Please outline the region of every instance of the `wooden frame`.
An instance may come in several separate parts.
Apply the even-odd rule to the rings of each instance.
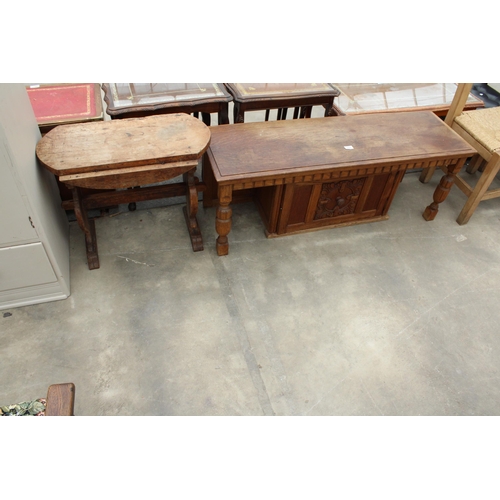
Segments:
[[[449,111],[445,119],[445,123],[453,129],[456,133],[470,144],[477,152],[470,165],[467,169],[468,174],[474,174],[480,167],[484,163],[481,176],[474,188],[459,174],[456,175],[455,183],[460,190],[467,196],[467,201],[461,211],[457,219],[458,224],[463,225],[467,223],[470,219],[480,202],[490,199],[500,197],[500,189],[488,189],[500,169],[500,150],[491,151],[485,147],[457,122],[456,119],[463,111],[467,99],[473,84],[471,83],[460,83],[458,87]],[[431,179],[436,167],[423,170],[419,180],[425,184]]]
[[[48,416],[74,416],[75,386],[73,383],[64,383],[62,384],[57,384],[51,385],[48,389],[46,403],[47,401],[45,415]]]
[[[85,236],[87,262],[90,270],[100,268],[99,263],[95,222],[88,217],[87,211],[91,208],[168,196],[186,195],[185,217],[193,251],[203,251],[203,243],[200,229],[197,220],[199,184],[195,176],[197,166],[210,141],[210,130],[203,122],[184,113],[165,115],[59,127],[50,132],[37,144],[36,153],[41,164],[56,176],[72,192],[73,200],[72,205],[79,225]],[[182,175],[184,182],[161,186],[152,186]],[[102,193],[85,195],[84,188],[99,189]],[[108,189],[122,189],[116,193]]]
[[[423,217],[427,220],[433,220],[438,212],[439,204],[445,200],[457,172],[461,169],[467,158],[474,154],[474,149],[450,130],[436,115],[429,111],[375,114],[306,120],[242,123],[212,128],[212,140],[203,160],[203,178],[206,184],[204,207],[216,205],[217,255],[227,255],[229,250],[228,236],[231,230],[233,193],[238,191],[266,189],[266,194],[259,199],[268,236],[277,236],[341,225],[384,220],[401,178],[408,169],[444,167],[447,173],[436,188],[432,203],[424,210]]]

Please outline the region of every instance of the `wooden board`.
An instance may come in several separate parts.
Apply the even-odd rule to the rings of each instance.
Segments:
[[[337,168],[343,169],[386,164],[392,165],[397,162],[439,160],[453,155],[472,152],[471,148],[454,132],[443,124],[431,111],[394,113],[281,121],[248,123],[216,127],[211,127],[212,136],[210,149],[215,180],[220,184],[229,183],[234,184],[235,180],[250,180],[294,176],[299,170],[302,175]]]
[[[210,143],[210,130],[203,122],[186,114],[178,113],[174,114],[120,120],[60,126],[47,133],[37,146],[36,153],[39,159],[45,167],[57,176],[119,168],[194,160],[200,158]]]

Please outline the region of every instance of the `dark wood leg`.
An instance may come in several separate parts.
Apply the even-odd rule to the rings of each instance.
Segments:
[[[434,220],[438,212],[439,204],[443,202],[447,197],[454,183],[456,174],[460,171],[466,160],[465,158],[456,163],[448,166],[448,171],[441,179],[439,185],[437,186],[433,196],[433,201],[425,210],[423,214],[423,218],[428,221]]]
[[[203,242],[201,233],[196,216],[198,209],[198,193],[196,187],[194,172],[195,174],[195,169],[194,169],[182,175],[187,186],[187,190],[186,194],[187,200],[187,204],[183,209],[187,224],[188,230],[191,240],[193,251],[195,252],[203,250]]]
[[[241,106],[239,102],[234,102],[233,116],[234,122],[235,123],[244,123],[244,111],[241,110]]]
[[[202,180],[205,185],[205,189],[203,193],[203,207],[205,208],[212,207],[217,201],[217,186],[216,182],[207,154],[205,153],[202,159]]]
[[[333,114],[333,97],[330,103],[329,101],[325,107],[325,112],[324,116],[327,117],[332,116]]]
[[[312,106],[303,106],[302,108],[301,106],[300,118],[311,118]]]
[[[229,124],[228,107],[228,103],[222,103],[219,108],[218,119],[218,124],[220,125],[225,124]]]
[[[211,124],[211,117],[210,113],[208,113],[202,112],[202,120],[205,125],[210,126]]]
[[[232,186],[220,186],[218,191],[219,197],[219,203],[216,215],[216,230],[219,236],[218,237],[216,243],[217,254],[220,256],[227,255],[229,247],[228,242],[228,235],[231,229],[232,208],[229,206],[232,200]]]
[[[136,209],[136,202],[130,202],[128,205],[129,212],[130,211],[135,211]],[[135,186],[136,189],[140,187],[141,186]],[[127,188],[130,189],[135,189],[133,188]]]
[[[80,227],[84,233],[85,237],[87,260],[89,270],[97,269],[100,267],[97,248],[97,241],[94,220],[89,220],[81,195],[81,190],[77,187],[72,187],[71,190],[73,195],[74,209],[77,220]]]

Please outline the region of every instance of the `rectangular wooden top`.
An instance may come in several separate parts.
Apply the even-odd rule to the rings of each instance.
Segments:
[[[159,115],[148,117],[59,126],[47,133],[37,145],[36,152],[38,158],[47,169],[57,176],[130,167],[195,160],[201,157],[210,142],[210,130],[202,121],[187,114],[177,113],[178,114]]]
[[[383,114],[375,114],[247,123],[211,127],[211,144],[208,151],[217,182],[230,184],[234,181],[273,178],[296,174],[298,169],[306,173],[319,172],[326,169],[388,164],[468,157],[477,152],[430,111]]]

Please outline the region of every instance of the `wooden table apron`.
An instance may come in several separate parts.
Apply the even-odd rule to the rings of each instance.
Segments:
[[[41,163],[72,190],[75,214],[80,227],[85,234],[87,257],[89,269],[99,268],[95,222],[88,218],[87,210],[107,203],[117,204],[148,200],[185,194],[187,199],[187,205],[184,210],[189,233],[194,251],[203,250],[202,238],[196,217],[198,206],[198,192],[194,174],[199,160],[208,147],[210,140],[210,129],[199,120],[185,114],[168,115],[57,127],[48,133],[37,145],[36,154]],[[98,193],[84,196],[80,188],[115,189],[120,191]],[[180,176],[184,177],[182,183],[149,186]]]
[[[216,211],[217,251],[219,255],[227,255],[229,247],[228,236],[231,229],[233,191],[255,188],[273,189],[267,232],[270,236],[385,219],[400,181],[407,169],[426,168],[431,165],[446,167],[447,171],[435,190],[432,203],[424,210],[423,217],[427,220],[433,220],[438,211],[438,205],[445,200],[454,181],[455,175],[475,151],[431,111],[415,111],[390,114],[349,116],[227,125],[211,128],[211,144],[204,157],[203,176],[206,187],[203,205],[211,206],[214,198],[218,198]],[[290,213],[296,218],[298,207],[294,204],[293,191],[307,188],[307,198],[297,224],[290,220]]]

